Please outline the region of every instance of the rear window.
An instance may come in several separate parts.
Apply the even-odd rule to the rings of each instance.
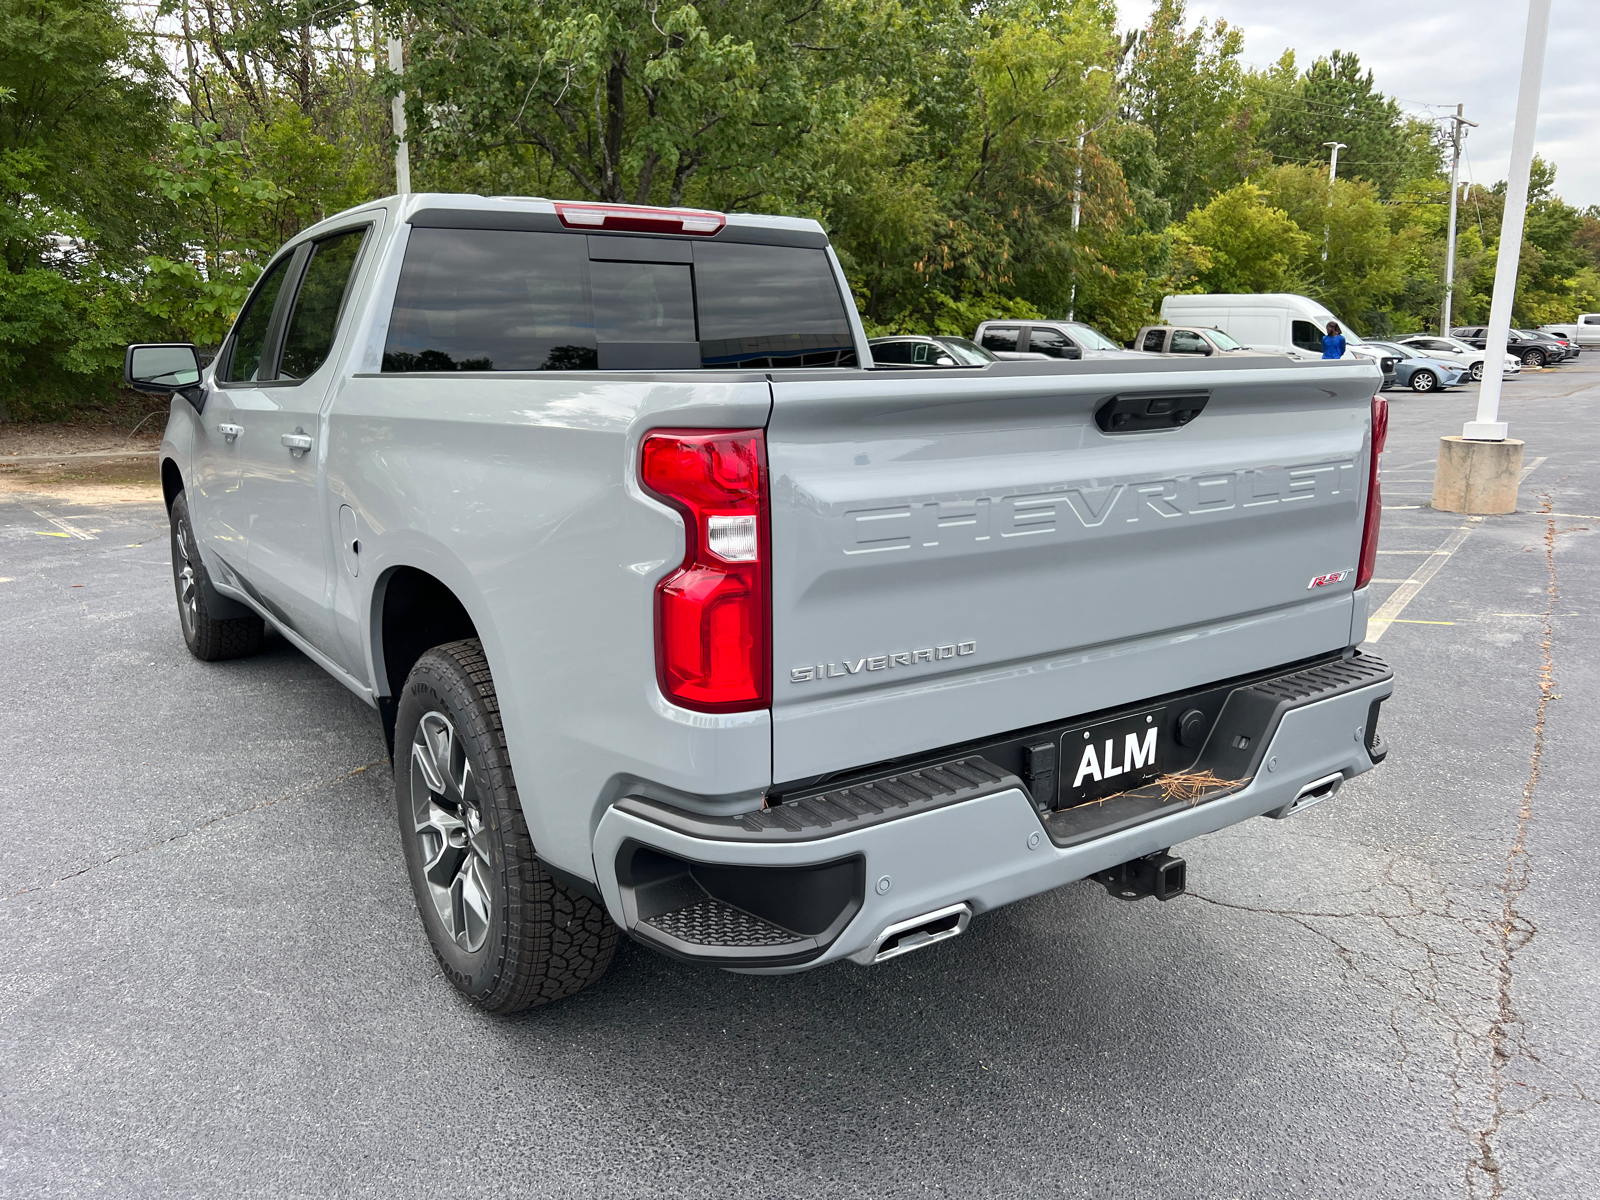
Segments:
[[[752,369],[857,365],[847,315],[825,251],[820,249],[523,231],[412,228],[398,287],[383,359],[383,371],[661,370],[705,367]]]
[[[1009,352],[1017,350],[1020,328],[1013,326],[993,326],[985,329],[981,341],[982,347],[993,352]]]

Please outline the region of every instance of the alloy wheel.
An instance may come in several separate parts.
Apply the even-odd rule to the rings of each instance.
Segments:
[[[1482,381],[1484,369],[1484,363],[1480,360],[1472,364],[1470,372],[1470,376],[1473,381]]]
[[[198,620],[198,583],[195,566],[189,548],[190,537],[187,521],[180,517],[176,523],[174,539],[178,560],[177,586],[180,617],[186,635],[192,639],[196,631]]]
[[[475,953],[487,938],[492,910],[490,883],[492,876],[488,829],[484,824],[475,775],[463,743],[449,718],[439,711],[430,711],[421,718],[412,741],[410,781],[412,823],[427,889],[437,915],[449,937],[464,950]]]

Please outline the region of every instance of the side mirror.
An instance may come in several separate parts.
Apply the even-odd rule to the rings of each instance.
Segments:
[[[1082,360],[1082,349],[1074,345],[1070,345],[1063,348],[1063,357],[1067,359],[1078,360]]]
[[[198,409],[204,403],[204,392],[200,385],[201,365],[197,349],[192,343],[136,344],[128,347],[125,358],[124,380],[128,387],[138,391],[156,394],[179,393]]]

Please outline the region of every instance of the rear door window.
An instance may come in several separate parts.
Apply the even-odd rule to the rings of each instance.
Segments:
[[[331,351],[340,315],[366,231],[364,227],[317,241],[302,277],[284,339],[277,376],[283,379],[305,379],[315,372],[326,360]]]
[[[1030,352],[1043,353],[1052,357],[1061,358],[1073,357],[1070,352],[1079,349],[1076,342],[1057,330],[1031,326],[1028,345]]]
[[[820,249],[523,231],[414,228],[401,272],[383,363],[384,371],[660,370],[705,367],[769,368],[856,365],[851,326],[825,250]]]
[[[1146,352],[1158,353],[1162,352],[1166,333],[1165,329],[1151,329],[1146,333],[1142,343],[1141,349]]]
[[[251,294],[235,326],[229,359],[222,382],[252,382],[258,380],[274,310],[286,276],[287,268],[295,256],[291,251],[272,265]]]
[[[1013,352],[1017,350],[1020,331],[1020,327],[1012,326],[991,326],[984,331],[982,342],[983,347],[993,352]]]

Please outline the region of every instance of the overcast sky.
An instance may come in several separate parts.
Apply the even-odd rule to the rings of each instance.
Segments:
[[[1353,52],[1374,72],[1377,88],[1400,101],[1408,113],[1438,116],[1464,102],[1466,118],[1480,123],[1464,145],[1463,173],[1486,186],[1506,176],[1528,7],[1527,0],[1455,0],[1425,5],[1399,0],[1345,0],[1324,4],[1278,0],[1188,0],[1189,17],[1223,18],[1244,30],[1244,60],[1252,66],[1270,66],[1286,47],[1294,49],[1301,69],[1336,48]],[[1554,0],[1535,151],[1558,167],[1556,190],[1578,208],[1600,203],[1600,4],[1593,0]],[[1142,25],[1153,5],[1152,0],[1117,0],[1123,25]]]

